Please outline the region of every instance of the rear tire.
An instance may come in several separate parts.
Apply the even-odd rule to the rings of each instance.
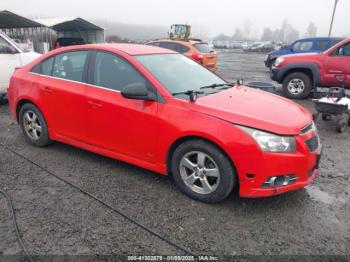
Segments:
[[[175,150],[172,159],[171,166],[172,176],[177,187],[185,194],[193,199],[208,203],[215,203],[224,200],[232,191],[237,181],[235,171],[231,163],[225,154],[215,146],[202,140],[189,140],[179,145]]]
[[[295,72],[287,75],[284,79],[282,84],[283,90],[283,94],[287,97],[293,99],[304,99],[308,97],[311,92],[312,88],[312,82],[309,76],[303,73],[299,72]]]
[[[38,108],[32,104],[28,103],[22,106],[19,113],[19,123],[25,138],[26,142],[34,146],[41,147],[49,145],[52,142],[49,137],[47,124],[42,114]]]

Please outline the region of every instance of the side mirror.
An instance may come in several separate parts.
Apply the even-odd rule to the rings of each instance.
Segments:
[[[15,54],[19,52],[12,46],[7,46],[5,50],[5,53],[8,54]]]
[[[143,100],[150,101],[155,101],[156,99],[155,95],[149,91],[145,85],[141,83],[136,83],[134,84],[130,84],[124,87],[124,88],[121,92],[122,96],[129,99]]]

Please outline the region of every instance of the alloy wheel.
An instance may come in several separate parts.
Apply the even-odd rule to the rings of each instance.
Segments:
[[[183,181],[188,188],[197,193],[202,194],[209,194],[215,191],[219,184],[220,180],[220,171],[215,161],[207,154],[203,152],[197,151],[191,151],[183,156],[180,162],[180,174]]]
[[[23,117],[23,126],[26,133],[31,139],[35,141],[40,139],[40,137],[42,133],[42,126],[40,121],[36,113],[30,110],[26,112],[25,113]]]

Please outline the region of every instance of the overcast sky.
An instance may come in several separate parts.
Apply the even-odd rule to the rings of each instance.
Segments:
[[[58,16],[78,16],[89,19],[93,18],[102,19],[125,23],[169,26],[174,23],[192,23],[194,33],[199,32],[208,36],[212,36],[223,33],[232,35],[236,27],[242,28],[248,19],[256,34],[260,35],[265,27],[275,28],[280,27],[283,19],[287,19],[289,23],[299,30],[302,36],[306,30],[307,26],[311,21],[315,23],[318,29],[318,35],[327,35],[331,17],[334,0],[215,0],[115,0],[100,0],[96,1],[78,0],[58,0],[54,1],[42,0],[1,0],[0,9],[6,9],[24,15],[45,17]],[[333,36],[350,36],[349,16],[350,12],[350,0],[339,0],[334,27]]]

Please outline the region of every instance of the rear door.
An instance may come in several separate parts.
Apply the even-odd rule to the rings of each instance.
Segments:
[[[325,64],[325,72],[326,70],[325,79],[326,83],[330,83],[332,85],[339,85],[339,83],[337,79],[336,80],[336,75],[345,75],[346,77],[345,84],[350,87],[350,42],[339,47],[334,51],[326,57]]]
[[[63,52],[44,61],[32,70],[35,73],[39,73],[35,83],[36,89],[40,94],[45,110],[43,110],[47,115],[49,129],[59,135],[67,138],[85,142],[87,141],[86,122],[86,82],[86,73],[89,57],[89,51],[84,50],[82,51],[75,51]]]

